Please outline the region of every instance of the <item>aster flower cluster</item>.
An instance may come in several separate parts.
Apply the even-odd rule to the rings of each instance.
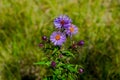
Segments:
[[[57,31],[55,31],[51,34],[50,39],[51,42],[55,44],[53,45],[57,45],[60,46],[66,41],[66,37],[68,36],[72,37],[72,35],[74,35],[78,32],[78,28],[73,24],[72,25],[72,21],[68,16],[64,15],[61,15],[55,19],[54,21],[55,29],[56,27]]]
[[[84,41],[82,40],[73,43],[73,42],[74,41],[70,40],[71,41],[69,45],[62,46],[64,42],[68,39],[68,40],[72,38],[74,34],[75,35],[78,31],[78,29],[73,23],[72,25],[72,21],[68,16],[64,15],[60,15],[60,16],[54,19],[54,25],[56,30],[50,35],[50,38],[49,38],[46,36],[42,36],[41,39],[42,42],[39,45],[40,49],[41,47],[43,51],[46,57],[47,58],[43,58],[42,61],[40,61],[34,64],[43,65],[44,65],[48,66],[47,71],[50,71],[47,73],[51,73],[51,70],[53,74],[48,74],[52,76],[44,76],[48,79],[46,80],[64,80],[62,79],[66,80],[66,79],[70,80],[74,80],[78,79],[78,77],[79,75],[84,73],[84,69],[80,63],[79,58],[79,54],[83,53],[80,50],[84,44]]]

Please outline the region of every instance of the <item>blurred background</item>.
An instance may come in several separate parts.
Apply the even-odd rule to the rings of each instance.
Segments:
[[[82,75],[78,75],[81,80],[120,80],[120,36],[120,0],[0,0],[0,80],[40,80],[46,73],[46,69],[40,66],[36,66],[32,64],[36,62],[40,61],[42,57],[44,57],[43,53],[44,54],[38,46],[38,45],[41,41],[41,36],[45,35],[49,38],[54,29],[53,20],[57,17],[62,14],[66,14],[67,15],[72,19],[74,24],[79,28],[79,32],[75,37],[75,41],[84,40],[85,42],[85,46],[84,50],[81,54],[85,55],[84,56],[81,61],[81,62],[84,66],[85,71]]]

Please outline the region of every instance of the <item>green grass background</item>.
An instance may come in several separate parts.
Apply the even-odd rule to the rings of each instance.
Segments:
[[[81,62],[84,66],[85,70],[85,74],[78,76],[83,80],[119,80],[120,78],[120,0],[0,0],[0,80],[21,80],[20,67],[21,66],[20,61],[22,61],[25,63],[23,68],[27,69],[32,66],[34,62],[38,61],[43,57],[43,53],[38,47],[38,43],[41,42],[41,36],[46,35],[48,38],[54,29],[53,22],[54,18],[55,18],[61,14],[65,14],[69,16],[73,21],[74,24],[79,28],[79,32],[75,37],[75,41],[84,40],[85,42],[85,48],[83,52],[84,57]],[[40,74],[41,76],[45,75],[45,70],[41,68]]]

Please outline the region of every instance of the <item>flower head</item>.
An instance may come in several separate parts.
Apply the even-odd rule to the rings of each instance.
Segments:
[[[64,15],[61,15],[54,20],[54,24],[56,28],[63,28],[61,27],[66,28],[70,26],[72,21],[68,16]]]
[[[71,24],[66,30],[66,34],[70,36],[71,36],[77,33],[78,31],[78,29],[75,25]]]
[[[63,33],[59,32],[53,32],[50,37],[50,41],[53,43],[55,44],[53,45],[59,45],[60,46],[61,45],[66,41],[66,37]]]
[[[52,61],[51,64],[52,67],[54,68],[56,66],[56,62]]]

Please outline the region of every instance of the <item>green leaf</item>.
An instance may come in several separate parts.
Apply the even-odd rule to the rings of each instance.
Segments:
[[[75,68],[72,67],[68,67],[68,70],[71,72],[76,72]]]
[[[46,78],[42,79],[45,80],[49,80]]]
[[[55,76],[56,75],[60,75],[61,74],[61,70],[57,69],[54,71]]]
[[[43,65],[47,63],[42,61],[41,62],[33,63],[39,65]]]
[[[55,75],[53,75],[53,80],[57,80],[57,76]]]
[[[58,50],[58,48],[55,48],[52,53],[53,56]]]
[[[74,80],[74,79],[71,74],[71,73],[68,74],[69,80]]]
[[[63,73],[61,77],[62,80],[66,80],[65,77],[65,75]]]
[[[41,61],[33,64],[38,65],[45,65],[49,66],[50,64],[50,62]]]
[[[52,62],[46,62],[46,64],[48,67],[51,63]]]
[[[56,66],[58,67],[63,66],[66,64],[60,63]]]
[[[62,55],[63,54],[67,56],[70,56],[75,57],[70,51],[62,51]]]
[[[76,70],[74,66],[75,65],[69,64],[68,63],[67,68],[70,72],[76,72]]]

